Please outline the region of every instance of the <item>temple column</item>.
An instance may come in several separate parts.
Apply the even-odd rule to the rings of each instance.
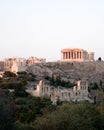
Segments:
[[[71,58],[71,50],[70,52],[70,60]]]
[[[66,53],[64,51],[64,59],[66,59]]]
[[[72,60],[73,58],[73,50],[72,52]]]
[[[69,59],[69,55],[67,51],[67,59]]]
[[[66,60],[67,58],[67,51],[66,53]]]
[[[77,59],[79,59],[79,52],[77,50]]]
[[[73,51],[71,51],[71,59],[73,59]]]
[[[68,52],[66,52],[66,59],[68,59]]]
[[[66,58],[67,60],[67,52],[65,52],[66,56],[65,60]]]
[[[80,59],[80,52],[78,50],[78,59]]]
[[[65,52],[63,52],[63,59],[65,59]]]
[[[61,55],[61,59],[63,59],[63,52]]]
[[[75,52],[73,50],[73,59],[75,59]]]
[[[66,59],[66,52],[64,52],[64,59]]]
[[[66,55],[67,55],[65,51],[65,58],[66,60]]]
[[[73,59],[75,59],[75,52],[73,52]]]
[[[69,53],[69,60],[70,58],[70,51]]]
[[[81,59],[85,58],[84,57],[84,54],[82,50],[81,52]]]
[[[65,60],[65,52],[63,52],[64,58]]]
[[[62,54],[63,60],[64,58],[64,51]]]
[[[76,59],[76,52],[74,50],[74,59]]]
[[[77,58],[77,51],[75,52],[76,54],[76,60]]]
[[[80,51],[80,60],[82,57],[82,53]]]
[[[65,59],[65,53],[63,51],[62,55],[63,53],[63,59]]]
[[[79,52],[79,59],[81,59],[81,52]]]
[[[70,59],[72,59],[72,55],[70,50]]]
[[[80,59],[80,51],[78,51],[78,59]]]

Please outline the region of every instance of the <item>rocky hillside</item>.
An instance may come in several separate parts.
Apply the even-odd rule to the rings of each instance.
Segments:
[[[32,73],[37,76],[37,77],[39,80],[44,78],[48,76],[50,77],[55,76],[53,77],[61,76],[59,77],[63,80],[68,80],[72,79],[79,80],[77,79],[87,78],[89,81],[94,82],[100,82],[98,81],[103,80],[104,82],[104,62],[102,61],[96,61],[92,62],[53,62],[41,63],[35,64],[27,68],[27,72],[28,71]]]

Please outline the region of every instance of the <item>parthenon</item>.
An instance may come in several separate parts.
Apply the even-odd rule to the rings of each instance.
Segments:
[[[85,50],[77,48],[69,48],[61,50],[62,56],[62,60],[60,61],[68,61],[66,62],[71,61],[83,62],[86,61],[94,61],[94,52],[88,52]]]

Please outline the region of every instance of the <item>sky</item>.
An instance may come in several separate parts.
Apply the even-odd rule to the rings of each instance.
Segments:
[[[32,56],[40,58],[46,58],[48,62],[49,61],[53,61],[60,60],[61,58],[61,50],[65,48],[81,48],[85,50],[95,52],[95,59],[99,59],[97,58],[100,57],[104,60],[104,26],[104,0],[0,0],[0,60],[4,59],[4,58],[17,56],[20,57],[28,58]]]

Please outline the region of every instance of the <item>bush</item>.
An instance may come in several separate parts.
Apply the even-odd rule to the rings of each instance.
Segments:
[[[26,124],[20,123],[18,120],[16,123],[15,121],[14,127],[15,129],[13,130],[35,130],[35,128],[33,128],[30,124]]]
[[[13,130],[14,116],[14,111],[12,106],[9,100],[5,98],[0,98],[0,130]]]
[[[84,103],[77,104],[69,103],[63,104],[63,105],[58,107],[57,110],[51,113],[47,113],[49,114],[42,116],[44,117],[36,118],[38,119],[34,122],[34,126],[36,126],[36,129],[39,130],[47,130],[45,129],[50,130],[103,130],[103,126],[102,128],[103,121],[101,117],[101,115],[99,111],[97,110],[95,106],[86,102],[82,102]],[[102,121],[102,124],[101,123]]]
[[[3,77],[16,77],[16,74],[12,72],[8,71],[5,71]]]

